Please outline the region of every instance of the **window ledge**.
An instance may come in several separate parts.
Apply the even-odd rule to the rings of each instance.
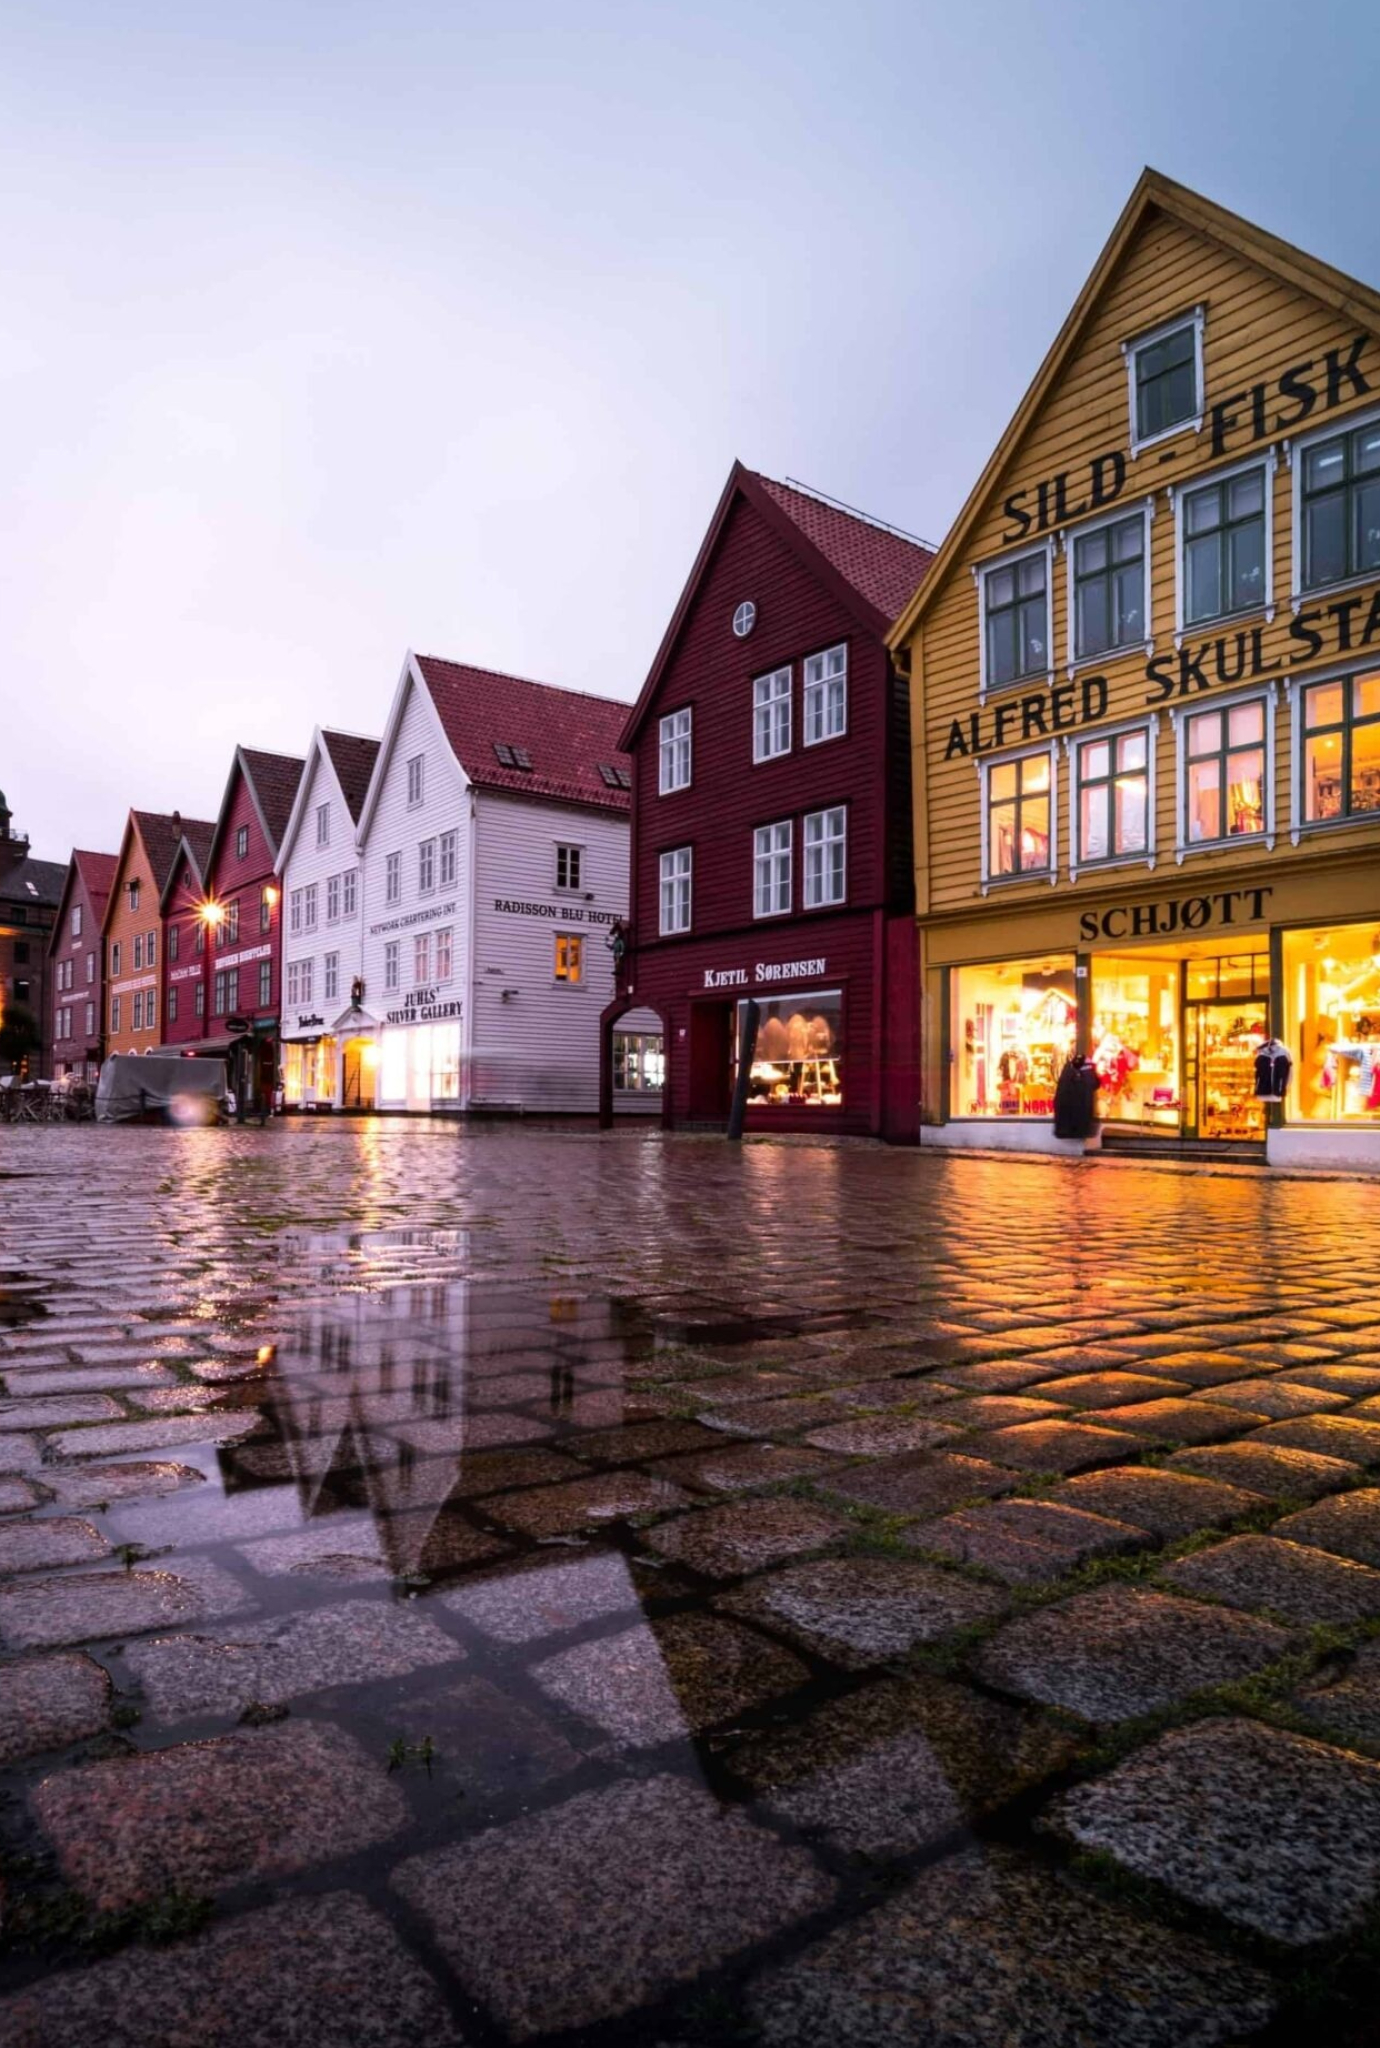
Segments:
[[[1380,809],[1330,819],[1307,821],[1292,828],[1290,833],[1291,843],[1298,846],[1301,838],[1325,835],[1345,830],[1363,829],[1368,826],[1380,831]]]
[[[1188,859],[1200,854],[1228,851],[1238,848],[1264,847],[1266,851],[1272,852],[1275,847],[1277,835],[1274,829],[1250,834],[1239,834],[1226,837],[1190,842],[1177,846],[1175,850],[1176,864],[1181,865]]]
[[[1174,635],[1175,650],[1179,651],[1187,639],[1210,633],[1217,627],[1240,627],[1257,618],[1268,624],[1273,624],[1277,610],[1274,601],[1262,606],[1254,606],[1247,610],[1217,615],[1210,619],[1188,622],[1177,628]]]
[[[1144,867],[1152,871],[1158,866],[1158,855],[1154,849],[1138,853],[1114,856],[1098,860],[1091,859],[1075,864],[1070,862],[1069,879],[1072,883],[1083,876],[1138,867]]]
[[[1006,891],[1021,885],[1041,884],[1051,886],[1057,883],[1058,877],[1056,869],[1024,871],[1016,874],[986,877],[981,884],[981,892],[984,897],[993,890]]]
[[[1292,610],[1297,613],[1310,601],[1324,599],[1334,594],[1380,585],[1380,565],[1372,569],[1343,580],[1291,591],[1290,602]]]
[[[1140,642],[1135,642],[1105,649],[1098,653],[1078,657],[1066,664],[1065,673],[1066,679],[1071,680],[1079,674],[1141,655],[1148,659],[1153,656],[1155,642],[1153,638]]]
[[[985,705],[989,697],[1010,695],[1024,689],[1053,688],[1056,682],[1056,670],[1052,665],[1048,670],[1035,672],[1001,683],[987,683],[979,687],[978,699],[979,705]]]
[[[1196,435],[1201,434],[1205,415],[1201,413],[1177,423],[1148,438],[1141,440],[1132,439],[1130,445],[1130,456],[1133,461],[1148,450],[1159,447],[1177,436],[1191,432]]]

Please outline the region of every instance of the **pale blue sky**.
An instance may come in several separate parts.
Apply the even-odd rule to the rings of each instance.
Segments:
[[[213,815],[235,741],[300,753],[317,721],[377,732],[407,646],[627,698],[639,687],[734,455],[937,539],[983,464],[1146,161],[1372,283],[1380,282],[1380,127],[1374,114],[1380,16],[1373,4],[1096,0],[761,4],[395,5],[56,0],[41,9],[0,4],[0,450],[0,782],[42,855],[114,845],[128,804]]]

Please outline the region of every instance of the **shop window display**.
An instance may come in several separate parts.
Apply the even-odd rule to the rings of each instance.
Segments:
[[[762,1000],[755,1055],[749,1077],[748,1101],[753,1106],[840,1108],[843,1104],[842,992],[836,990]],[[734,1020],[733,1070],[736,1083],[742,1004]]]
[[[1286,933],[1282,942],[1285,1003],[1285,1042],[1295,1059],[1288,1113],[1307,1121],[1337,1123],[1380,1123],[1380,925],[1362,924]]]
[[[1100,1080],[1099,1113],[1104,1121],[1138,1124],[1154,1130],[1178,1129],[1181,1117],[1179,1018],[1180,969],[1175,962],[1099,957],[1093,961],[1091,1055]]]
[[[952,978],[953,1115],[957,1117],[1052,1117],[1055,1085],[1063,1065],[1075,1049],[1077,1026],[1074,962],[1071,957],[956,969]]]
[[[662,1034],[614,1031],[612,1040],[613,1084],[615,1092],[661,1092],[664,1084],[664,1043]]]

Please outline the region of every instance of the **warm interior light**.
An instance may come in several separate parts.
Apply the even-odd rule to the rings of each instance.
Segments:
[[[362,1050],[361,1057],[363,1065],[370,1068],[377,1067],[379,1060],[379,1048],[373,1043],[367,1043]]]
[[[270,884],[263,889],[263,899],[271,908],[279,901],[279,891],[275,886]]]

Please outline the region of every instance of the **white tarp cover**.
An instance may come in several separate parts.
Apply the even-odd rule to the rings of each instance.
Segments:
[[[224,1110],[227,1093],[227,1072],[223,1060],[169,1055],[114,1055],[108,1057],[101,1068],[96,1095],[96,1120],[103,1122],[126,1121],[161,1112],[178,1121],[198,1122]]]

